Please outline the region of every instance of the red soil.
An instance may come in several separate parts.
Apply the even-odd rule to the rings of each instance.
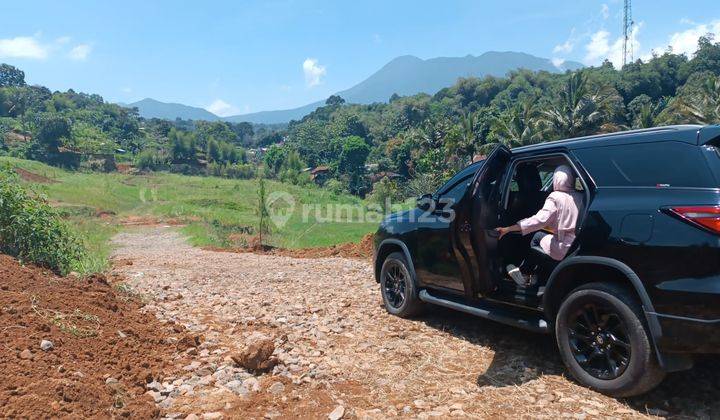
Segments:
[[[83,279],[61,278],[39,268],[22,266],[13,258],[0,254],[0,370],[2,377],[0,384],[0,418],[97,417],[118,417],[149,418],[160,414],[150,397],[145,394],[145,384],[167,370],[166,361],[172,361],[176,346],[172,342],[170,329],[160,324],[153,316],[139,311],[141,304],[134,298],[116,290],[101,275]],[[50,340],[54,345],[53,349],[44,352],[40,347],[41,340]]]

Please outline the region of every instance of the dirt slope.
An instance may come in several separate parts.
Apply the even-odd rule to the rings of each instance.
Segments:
[[[520,331],[483,320],[439,309],[418,320],[405,320],[385,314],[368,261],[338,258],[298,259],[282,256],[226,253],[192,248],[172,229],[154,228],[116,237],[117,270],[155,300],[149,308],[162,320],[174,320],[206,338],[194,363],[183,367],[184,374],[169,378],[185,391],[172,393],[162,401],[166,413],[181,416],[192,414],[244,418],[279,417],[325,418],[332,410],[342,411],[345,417],[437,417],[634,418],[650,415],[711,418],[720,416],[720,364],[716,359],[703,362],[696,370],[671,376],[660,389],[644,397],[626,401],[612,399],[582,387],[567,379],[551,338]],[[258,378],[233,369],[231,355],[259,332],[274,339],[279,366]]]
[[[12,258],[0,254],[0,392],[0,418],[97,417],[123,417],[148,418],[158,415],[160,410],[146,393],[145,382],[161,375],[167,361],[172,359],[175,349],[172,338],[152,315],[141,313],[139,302],[115,291],[102,276],[81,280],[60,278],[38,268],[22,266]],[[42,339],[51,342],[53,349],[41,349]]]

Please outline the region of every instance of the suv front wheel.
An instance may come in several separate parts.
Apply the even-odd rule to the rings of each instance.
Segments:
[[[382,296],[385,308],[390,313],[405,318],[414,316],[420,314],[424,308],[424,303],[419,300],[414,280],[411,275],[404,254],[400,252],[394,252],[387,256],[382,266],[380,276],[380,284]]]
[[[616,397],[627,397],[642,394],[657,386],[666,375],[657,363],[652,345],[643,320],[643,312],[633,293],[622,287],[613,284],[599,283],[592,283],[580,287],[571,292],[562,303],[556,319],[556,335],[562,359],[575,379],[581,383],[598,391]]]

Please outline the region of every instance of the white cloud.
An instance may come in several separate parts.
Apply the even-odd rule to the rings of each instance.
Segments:
[[[603,19],[608,19],[610,14],[609,11],[609,6],[606,4],[602,4],[601,9],[601,14]]]
[[[562,58],[553,58],[551,61],[554,66],[559,69],[562,69],[562,67],[566,60]]]
[[[205,108],[205,109],[211,112],[216,115],[223,117],[239,114],[239,109],[221,99],[217,99]]]
[[[574,47],[574,43],[569,39],[567,41],[562,44],[559,44],[554,47],[553,52],[554,53],[564,53],[566,54],[572,52],[572,51]]]
[[[83,61],[87,59],[88,55],[92,52],[92,47],[88,44],[79,44],[71,49],[68,54],[68,57],[73,60],[79,61]]]
[[[311,58],[307,58],[303,63],[303,70],[305,78],[306,85],[309,87],[313,87],[318,85],[322,83],[321,78],[326,75],[326,70],[325,66],[320,65],[317,59]]]
[[[583,62],[588,65],[599,65],[606,59],[612,62],[616,68],[621,68],[623,60],[623,43],[624,39],[621,35],[612,41],[609,32],[603,29],[591,34],[590,41],[585,45],[586,53]],[[634,56],[637,57],[641,55],[641,46],[638,40],[638,34],[644,22],[640,22],[633,27],[629,40]]]
[[[373,39],[374,43],[378,44],[382,43],[383,39],[382,39],[381,35],[376,33],[377,34],[373,34]]]
[[[63,36],[58,38],[55,40],[55,43],[59,45],[63,45],[68,43],[71,41],[71,37],[67,36]]]
[[[0,58],[15,58],[38,59],[43,59],[47,58],[49,51],[49,47],[40,43],[38,37],[21,37],[5,39],[0,39]]]
[[[667,45],[671,48],[673,53],[680,54],[686,54],[691,57],[696,52],[699,38],[710,33],[717,35],[720,35],[720,20],[715,20],[708,24],[697,24],[693,27],[684,31],[673,33],[670,37]]]
[[[572,52],[574,48],[577,41],[576,31],[576,27],[573,27],[568,38],[564,43],[556,45],[553,50],[553,54],[568,54]]]

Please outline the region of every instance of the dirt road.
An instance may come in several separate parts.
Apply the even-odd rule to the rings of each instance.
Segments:
[[[277,256],[216,252],[192,248],[173,228],[153,227],[116,236],[115,270],[151,300],[146,308],[163,321],[176,322],[203,336],[204,342],[186,353],[192,360],[177,358],[177,374],[156,385],[152,394],[166,415],[180,417],[286,417],[326,418],[331,412],[336,418],[405,416],[412,417],[483,417],[583,418],[602,417],[634,418],[644,416],[717,417],[720,413],[720,363],[715,360],[704,361],[696,370],[671,376],[660,388],[646,397],[620,401],[583,388],[566,378],[552,339],[440,309],[418,320],[403,320],[385,313],[368,261],[337,258],[299,259]],[[279,363],[272,372],[256,377],[234,365],[231,356],[260,334],[274,338]]]

